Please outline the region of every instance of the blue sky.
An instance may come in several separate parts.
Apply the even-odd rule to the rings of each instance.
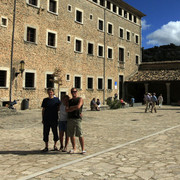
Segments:
[[[150,48],[156,46],[164,45],[168,44],[173,43],[177,45],[180,45],[180,0],[125,0],[123,1],[127,3],[144,13],[146,16],[142,18],[142,45],[145,49]]]

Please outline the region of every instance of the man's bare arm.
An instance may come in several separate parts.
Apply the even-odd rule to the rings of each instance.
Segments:
[[[70,112],[80,109],[83,104],[83,99],[81,97],[78,104],[79,105],[73,106],[66,108],[66,112]]]

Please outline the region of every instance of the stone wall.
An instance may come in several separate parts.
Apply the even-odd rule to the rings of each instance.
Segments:
[[[94,97],[99,98],[102,103],[103,99],[103,90],[97,90],[97,77],[104,77],[104,58],[97,57],[97,48],[98,44],[105,45],[105,98],[114,96],[115,93],[119,93],[119,87],[115,88],[114,83],[119,81],[119,75],[123,75],[125,78],[136,71],[137,71],[138,67],[135,62],[135,56],[137,55],[141,58],[141,28],[140,24],[136,24],[114,13],[109,11],[90,1],[84,0],[66,0],[58,1],[58,15],[47,11],[47,0],[40,0],[40,7],[35,7],[30,5],[24,0],[20,1],[17,1],[15,34],[13,60],[13,66],[18,72],[20,60],[25,60],[25,70],[22,75],[15,76],[12,85],[12,100],[19,99],[18,107],[19,109],[23,99],[29,99],[29,108],[39,108],[44,97],[46,97],[46,88],[45,84],[46,80],[46,72],[50,72],[53,73],[55,68],[61,68],[63,71],[63,84],[60,88],[60,91],[64,91],[70,95],[70,90],[74,85],[74,76],[80,76],[82,81],[81,87],[78,91],[80,96],[84,98],[85,105],[89,105],[90,100]],[[11,46],[13,11],[13,3],[9,0],[0,1],[0,16],[4,16],[8,18],[8,27],[0,27],[0,52],[0,67],[10,68]],[[35,72],[35,89],[27,89],[24,88],[25,72]],[[57,47],[54,48],[46,46],[47,30],[53,31],[57,33]],[[26,41],[26,31],[27,25],[36,29],[36,43],[30,43]],[[118,60],[118,48],[123,46],[124,50],[125,63],[121,69]],[[83,49],[81,54],[74,51],[75,38],[80,38],[83,42]],[[8,82],[8,88],[1,88],[0,90],[1,100],[9,100],[9,80]],[[83,14],[83,24],[75,22],[75,12],[76,8],[82,10]],[[105,24],[105,34],[97,29],[98,23],[98,18],[103,19]],[[91,41],[94,45],[94,51],[93,55],[87,55],[87,43]],[[93,77],[94,87],[92,90],[87,90],[87,77]],[[112,47],[113,49],[113,59],[107,59],[107,46]],[[107,22],[113,23],[113,35],[107,34]],[[112,78],[112,90],[107,90],[107,79]],[[119,38],[119,27],[124,28],[124,39]],[[126,41],[126,29],[131,32],[131,41]],[[139,42],[138,44],[134,42],[135,34],[139,35]],[[66,74],[70,74],[70,80],[66,81]],[[73,10],[71,12],[67,10],[69,4]],[[70,35],[70,42],[67,42],[67,36]],[[55,89],[56,97],[58,94],[56,84]],[[90,19],[90,15],[92,15],[92,19]],[[105,14],[105,21],[104,18],[104,12]]]

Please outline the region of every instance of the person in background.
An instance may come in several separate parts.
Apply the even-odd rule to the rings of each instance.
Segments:
[[[57,151],[58,149],[56,145],[59,138],[58,137],[57,127],[58,123],[58,112],[60,104],[59,98],[55,97],[54,96],[54,90],[52,88],[48,88],[47,93],[48,93],[48,97],[43,99],[42,106],[40,107],[44,108],[42,110],[42,114],[43,132],[43,139],[45,143],[45,148],[41,151],[46,152],[48,151],[48,145],[49,137],[50,127],[52,130],[53,134],[54,146],[54,150]]]
[[[96,106],[97,104],[96,110],[99,111],[100,111],[100,108],[101,104],[99,99],[97,99]]]
[[[125,103],[122,97],[120,100],[120,101],[123,108],[125,107]]]
[[[135,102],[135,98],[133,96],[130,100],[130,107],[133,107]]]
[[[62,98],[62,101],[60,107],[60,111],[59,126],[60,143],[60,148],[59,150],[63,152],[67,152],[67,146],[69,141],[69,137],[67,135],[67,125],[68,113],[66,111],[66,107],[70,106],[69,105],[69,97],[68,95],[64,95]],[[65,146],[63,145],[64,137],[64,133],[65,135]]]
[[[161,108],[163,103],[163,98],[161,93],[160,96],[158,98],[159,108]]]
[[[151,112],[152,114],[154,109],[155,113],[157,113],[156,106],[157,100],[156,93],[153,93],[152,98],[151,96],[152,105]]]
[[[97,106],[95,98],[93,98],[90,103],[90,105],[91,111],[95,111],[97,108]]]

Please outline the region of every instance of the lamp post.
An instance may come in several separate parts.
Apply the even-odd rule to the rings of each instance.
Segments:
[[[11,50],[11,54],[10,69],[10,84],[9,99],[10,104],[12,100],[12,88],[13,74],[13,57],[14,45],[14,41],[15,27],[15,23],[16,9],[16,0],[14,0],[14,4],[13,17],[13,24],[12,37]]]

